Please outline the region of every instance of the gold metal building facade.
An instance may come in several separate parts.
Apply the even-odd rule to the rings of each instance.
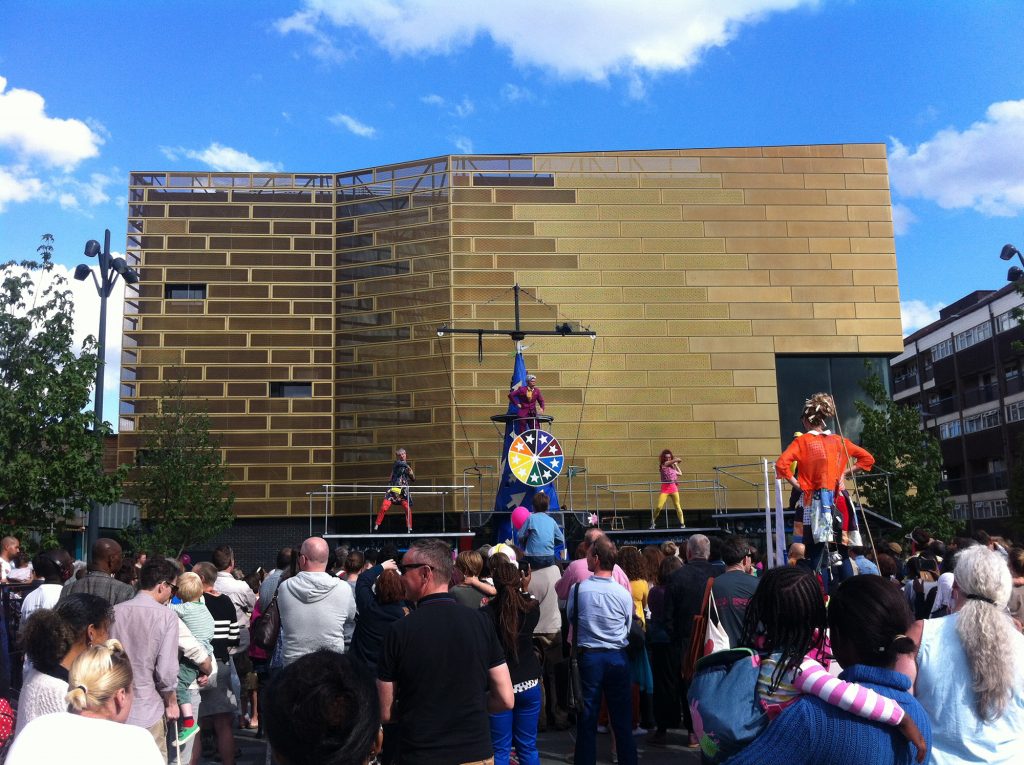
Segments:
[[[128,254],[141,269],[141,284],[126,300],[120,423],[120,460],[135,461],[145,423],[168,381],[184,377],[189,394],[203,400],[232,472],[237,514],[243,517],[306,515],[309,492],[327,483],[386,481],[394,447],[406,446],[421,482],[452,484],[473,464],[497,465],[500,439],[488,416],[504,411],[513,350],[508,340],[484,338],[482,363],[476,337],[438,338],[437,325],[508,328],[513,320],[510,287],[517,282],[536,300],[524,300],[523,319],[530,326],[551,330],[555,322],[578,321],[597,331],[599,339],[537,338],[525,352],[528,369],[537,374],[562,445],[595,483],[657,481],[657,454],[666,447],[683,459],[684,476],[708,475],[715,465],[747,463],[778,454],[782,432],[777,377],[779,357],[885,357],[903,349],[885,146],[878,144],[521,155],[450,156],[338,174],[273,174],[138,172],[131,174]],[[338,512],[366,512],[366,499],[335,505]]]

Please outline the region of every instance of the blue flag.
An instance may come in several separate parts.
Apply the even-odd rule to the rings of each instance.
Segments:
[[[537,492],[547,493],[549,500],[549,511],[559,511],[560,507],[556,488],[554,482],[543,486],[533,487],[521,483],[512,472],[507,461],[507,454],[515,436],[514,423],[511,419],[506,424],[501,459],[501,479],[496,496],[494,511],[500,514],[507,514],[520,505],[532,509],[532,499]],[[510,384],[510,392],[526,384],[527,369],[521,352],[517,352]],[[519,410],[510,400],[506,414],[514,417]]]

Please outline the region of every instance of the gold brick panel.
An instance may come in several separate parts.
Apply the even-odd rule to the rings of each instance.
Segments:
[[[489,416],[505,410],[511,346],[503,339],[487,339],[483,365],[476,360],[476,337],[437,340],[438,324],[508,328],[512,320],[511,285],[517,281],[546,305],[524,300],[523,317],[528,327],[549,329],[559,320],[580,321],[600,333],[596,342],[574,338],[530,338],[527,365],[539,373],[559,437],[594,481],[654,480],[656,454],[666,446],[684,457],[687,472],[776,456],[781,442],[775,378],[775,354],[886,354],[901,351],[899,303],[885,147],[879,143],[443,158],[361,171],[376,196],[356,197],[352,176],[337,176],[338,189],[308,187],[308,178],[275,173],[269,190],[288,203],[244,186],[194,192],[175,181],[190,174],[155,174],[165,186],[133,186],[145,232],[132,252],[144,263],[138,325],[125,336],[138,342],[129,425],[154,408],[167,375],[187,373],[189,394],[207,398],[238,493],[237,513],[255,518],[308,513],[306,491],[326,481],[384,480],[395,445],[407,446],[420,479],[452,484],[474,459],[496,465],[499,447]],[[551,187],[472,186],[474,173],[551,174]],[[345,188],[353,192],[346,205],[378,198],[380,209],[343,218],[334,241],[335,202]],[[206,301],[163,300],[166,283],[206,283]],[[312,398],[271,398],[269,382],[311,382]],[[386,207],[388,194],[409,195],[413,187],[445,190],[449,196],[418,197],[404,210]],[[119,459],[133,460],[140,431],[127,431]],[[338,503],[338,512],[366,515],[366,501]],[[714,506],[711,493],[686,496],[689,508]],[[756,492],[735,491],[729,502],[757,501]],[[632,506],[649,510],[649,495],[632,497]]]

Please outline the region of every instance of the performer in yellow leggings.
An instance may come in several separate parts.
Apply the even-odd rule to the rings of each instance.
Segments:
[[[658,518],[668,498],[671,496],[681,529],[685,527],[677,482],[680,473],[679,469],[680,459],[674,457],[671,451],[666,449],[660,454],[660,475],[662,484],[654,515],[650,527],[654,529]]]

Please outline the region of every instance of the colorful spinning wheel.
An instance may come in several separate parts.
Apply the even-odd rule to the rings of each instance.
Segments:
[[[542,486],[553,482],[563,470],[564,458],[559,443],[550,433],[540,430],[527,430],[514,438],[508,451],[507,458],[511,471],[518,481],[529,486]]]

